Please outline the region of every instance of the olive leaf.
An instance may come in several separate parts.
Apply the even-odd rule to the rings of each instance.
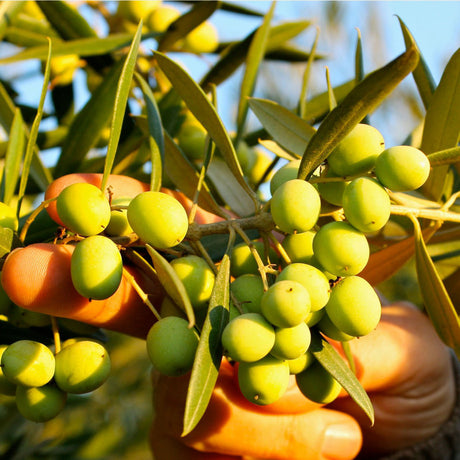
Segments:
[[[17,183],[19,179],[21,162],[23,157],[25,144],[24,127],[24,122],[20,111],[17,107],[13,120],[11,128],[7,151],[5,157],[5,163],[2,176],[1,189],[1,196],[0,201],[8,205],[9,205],[15,193]]]
[[[107,182],[112,169],[120,137],[122,124],[124,119],[128,97],[130,93],[133,74],[137,59],[137,55],[140,41],[142,26],[142,20],[139,25],[131,46],[127,55],[123,66],[118,84],[115,98],[113,115],[107,152],[105,158],[105,162],[101,187],[102,191],[106,188]]]
[[[229,135],[222,122],[215,108],[206,95],[196,82],[187,74],[182,67],[166,56],[158,52],[154,52],[156,58],[161,69],[170,81],[174,88],[180,95],[190,110],[206,130],[220,152],[238,183],[245,193],[254,202],[254,210],[256,210],[258,205],[258,201],[254,192],[249,186],[244,177],[240,166],[238,162],[235,149]]]
[[[397,16],[401,27],[406,47],[406,49],[413,46],[419,50],[420,57],[419,62],[412,74],[425,108],[428,108],[430,102],[433,94],[436,88],[436,85],[426,62],[418,47],[414,38],[405,24],[399,16]]]
[[[185,408],[182,437],[186,435],[193,430],[206,410],[217,379],[222,358],[223,350],[221,339],[222,332],[228,322],[229,316],[229,303],[230,259],[226,253],[221,261],[210,300],[207,315],[202,329],[189,383]]]
[[[281,147],[301,158],[311,138],[317,130],[301,118],[291,111],[275,102],[265,99],[251,98],[249,101],[249,106],[266,130]]]
[[[327,115],[310,141],[303,155],[299,169],[299,179],[308,179],[316,168],[324,161],[334,148],[365,116],[373,111],[404,78],[414,69],[418,62],[418,51],[412,47],[385,66],[371,73],[352,89],[339,105]]]
[[[426,113],[421,146],[421,150],[427,155],[434,152],[450,148],[457,146],[460,129],[460,93],[458,90],[460,82],[460,50],[459,48],[450,59],[445,68],[438,86],[433,95]],[[447,172],[449,167],[445,165],[432,168],[430,176],[422,188],[423,193],[428,197],[437,201],[441,199],[445,192],[449,197],[451,190],[445,190],[445,183]]]
[[[258,72],[259,72],[260,65],[263,60],[269,36],[270,26],[276,4],[274,0],[269,10],[265,16],[262,24],[255,33],[250,45],[246,59],[246,65],[239,93],[240,97],[238,103],[236,125],[237,125],[237,135],[236,133],[237,145],[242,136],[244,127],[248,111],[248,97],[252,96],[255,86]]]
[[[445,287],[428,252],[418,221],[414,218],[415,257],[417,276],[425,308],[437,333],[446,345],[453,349],[459,359],[460,357],[460,319],[456,311]]]
[[[345,363],[343,359],[333,347],[316,331],[312,331],[312,341],[309,350],[320,363],[337,381],[345,389],[349,395],[367,415],[372,424],[374,423],[374,410],[371,402],[366,392],[357,378],[350,368]]]
[[[159,280],[166,292],[176,305],[187,315],[190,327],[195,326],[195,314],[185,287],[175,271],[166,259],[150,245],[146,243],[146,248],[151,258]]]

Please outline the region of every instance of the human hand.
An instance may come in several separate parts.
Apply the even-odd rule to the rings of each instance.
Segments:
[[[326,408],[309,402],[293,385],[286,396],[272,406],[260,407],[247,402],[238,391],[232,367],[224,362],[214,393],[207,411],[195,430],[185,438],[180,437],[187,382],[187,377],[174,378],[160,377],[155,388],[155,405],[156,415],[151,434],[151,443],[157,460],[176,458],[198,460],[216,460],[239,459],[245,456],[268,459],[353,459],[361,449],[366,457],[388,453],[407,447],[432,436],[449,417],[455,402],[455,392],[450,353],[439,339],[427,317],[411,305],[402,303],[386,306],[383,310],[381,322],[375,331],[350,343],[356,364],[358,377],[371,398],[375,412],[375,425],[371,427],[369,421],[354,402],[344,394]]]
[[[208,411],[196,429],[188,437],[180,438],[187,377],[171,378],[161,377],[156,384],[155,398],[156,416],[152,431],[152,446],[157,460],[174,458],[195,459],[225,459],[247,457],[297,459],[343,459],[354,458],[361,447],[364,453],[381,453],[402,448],[432,435],[448,417],[454,404],[454,387],[449,352],[440,342],[427,318],[412,307],[405,305],[394,305],[384,308],[381,322],[376,331],[351,343],[360,379],[373,402],[376,414],[376,424],[372,428],[355,403],[344,395],[326,409],[310,402],[293,385],[288,394],[275,404],[264,407],[255,406],[244,399],[239,392],[231,366],[224,362]],[[36,311],[75,319],[144,338],[155,318],[127,282],[122,282],[123,289],[106,305],[106,301],[91,301],[74,295],[68,268],[72,248],[66,245],[47,245],[45,250],[40,246],[33,245],[19,251],[26,255],[8,269],[4,266],[3,280],[17,283],[11,290],[22,296],[22,300],[12,299],[18,304],[27,308],[28,301]],[[158,283],[143,279],[142,274],[136,273],[146,292],[150,293],[155,305],[160,303],[163,293]],[[23,280],[33,280],[26,287]]]

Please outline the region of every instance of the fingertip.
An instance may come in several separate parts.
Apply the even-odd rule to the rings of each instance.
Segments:
[[[362,434],[358,423],[350,417],[349,420],[343,420],[338,423],[333,423],[325,428],[322,446],[322,453],[327,459],[336,460],[350,460],[355,458],[361,449],[362,445]]]

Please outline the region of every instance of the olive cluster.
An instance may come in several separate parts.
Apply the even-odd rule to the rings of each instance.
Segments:
[[[119,198],[111,204],[100,188],[88,183],[74,183],[64,188],[57,197],[56,208],[60,223],[69,231],[83,238],[76,244],[71,260],[71,276],[75,289],[83,296],[90,299],[103,300],[114,294],[121,282],[123,270],[123,260],[118,246],[108,237],[125,235],[135,232],[144,243],[148,243],[157,248],[164,249],[177,245],[184,238],[188,228],[188,218],[183,206],[173,197],[161,192],[148,191],[139,194],[133,199]]]
[[[44,422],[53,418],[60,413],[65,406],[68,394],[82,394],[90,392],[101,386],[109,376],[111,368],[111,360],[105,347],[97,341],[84,338],[72,338],[63,342],[60,350],[56,353],[43,343],[32,340],[19,340],[9,345],[0,345],[0,393],[14,396],[18,410],[25,418],[35,422]]]

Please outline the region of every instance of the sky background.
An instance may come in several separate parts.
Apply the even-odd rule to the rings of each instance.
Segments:
[[[305,19],[311,20],[313,25],[298,37],[296,44],[306,51],[310,50],[316,34],[316,25],[319,29],[318,53],[327,55],[326,59],[316,62],[312,70],[310,96],[326,90],[325,70],[328,66],[333,86],[354,78],[354,57],[358,27],[362,37],[365,73],[384,65],[404,51],[404,42],[396,14],[403,20],[413,35],[437,83],[447,62],[460,45],[460,1],[343,1],[339,2],[279,0],[276,5],[273,23]],[[295,107],[300,92],[302,75],[305,65],[283,65],[278,63],[265,66],[261,77],[279,88],[271,88],[287,107]],[[410,130],[414,128],[409,113],[402,107],[390,100],[387,104],[386,117],[375,116],[372,123],[383,133],[389,144],[401,143]],[[217,27],[221,41],[240,40],[261,24],[261,17],[237,16],[224,11],[217,11],[210,19]],[[218,88],[219,113],[228,129],[233,130],[236,117],[236,108],[242,76],[241,70]],[[174,59],[181,61],[193,77],[198,81],[216,60],[216,56],[196,56],[175,54]],[[16,86],[25,103],[37,104],[43,77],[37,76],[36,81],[18,80]],[[84,89],[85,76],[82,70],[76,77],[75,88],[78,92],[80,105],[85,103],[90,94]],[[238,1],[233,2],[264,13],[270,8],[271,1]],[[99,20],[91,16],[91,8],[83,8],[82,11],[101,36],[106,33]],[[401,86],[415,92],[415,85],[409,76]],[[185,11],[190,8],[190,4],[178,2],[174,5]],[[149,50],[156,43],[145,43],[144,50]],[[255,96],[265,95],[257,85]],[[116,2],[107,2],[109,7],[116,9]],[[29,63],[38,67],[39,63]],[[252,123],[257,122],[252,115]],[[13,66],[7,66],[14,72]]]

